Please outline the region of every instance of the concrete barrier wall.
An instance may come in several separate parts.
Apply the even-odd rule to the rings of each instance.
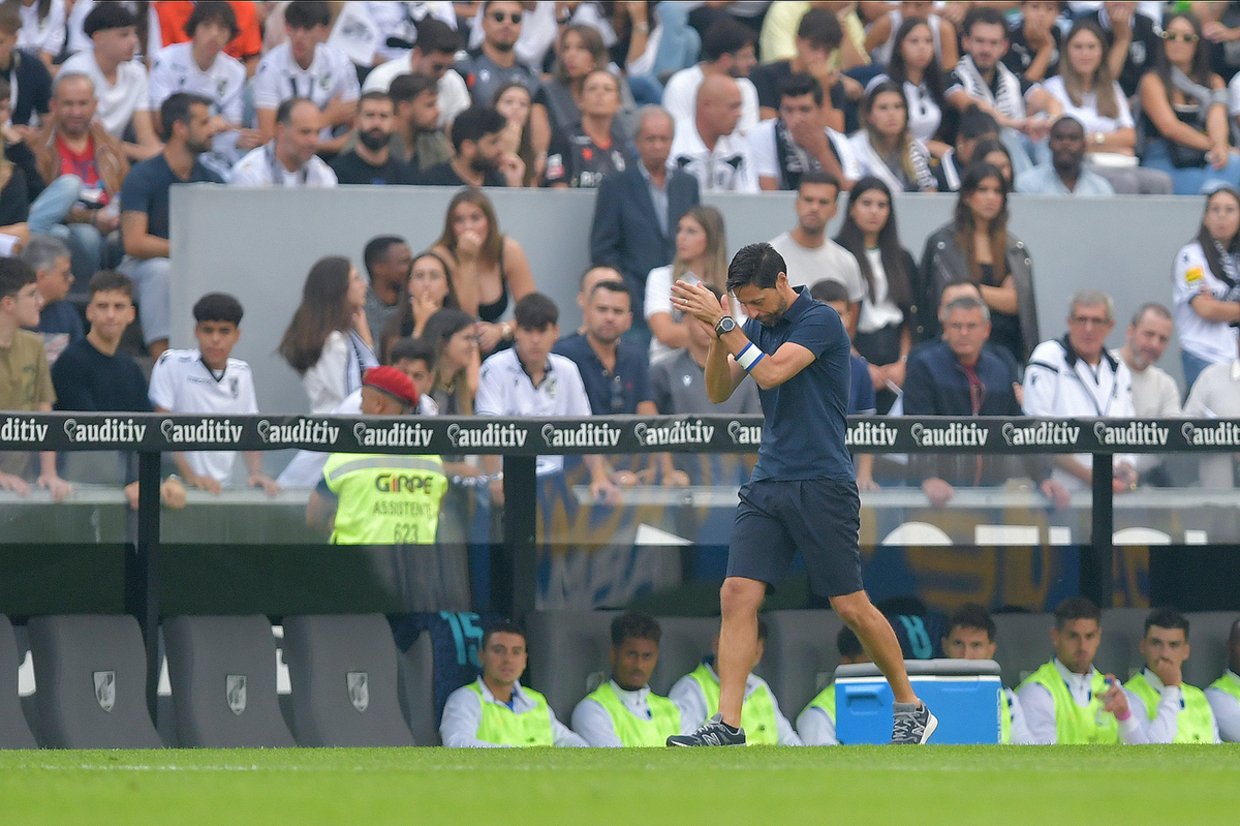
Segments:
[[[248,360],[254,370],[261,409],[273,413],[305,412],[307,404],[297,376],[274,351],[298,301],[306,273],[317,258],[329,254],[347,255],[362,269],[362,249],[369,238],[382,234],[403,235],[416,252],[433,244],[443,230],[445,208],[455,189],[415,187],[345,187],[335,190],[239,190],[218,186],[175,187],[172,198],[173,347],[193,346],[191,304],[206,291],[226,291],[237,295],[247,310],[235,356]],[[1112,199],[1075,199],[1014,195],[1009,202],[1011,230],[1026,242],[1033,256],[1035,289],[1043,339],[1063,335],[1069,295],[1086,286],[1105,290],[1115,299],[1119,321],[1109,343],[1121,344],[1126,320],[1140,303],[1151,300],[1171,304],[1171,263],[1176,250],[1196,233],[1204,203],[1198,198],[1119,197]],[[502,229],[525,247],[538,288],[560,304],[562,330],[573,330],[581,321],[575,298],[578,277],[589,263],[588,241],[595,196],[594,191],[487,190],[494,201]],[[793,192],[756,195],[709,195],[705,200],[721,209],[726,220],[730,253],[747,243],[770,239],[794,225]],[[903,243],[919,261],[927,234],[950,219],[956,200],[954,195],[898,195],[896,209]],[[1173,344],[1161,366],[1180,376],[1178,350]]]

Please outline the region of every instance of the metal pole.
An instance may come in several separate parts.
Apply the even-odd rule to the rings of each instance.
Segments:
[[[1091,551],[1089,554],[1082,553],[1080,564],[1081,592],[1103,609],[1111,608],[1113,601],[1113,575],[1114,559],[1113,536],[1113,471],[1112,456],[1108,454],[1094,453],[1092,459]]]
[[[503,482],[505,502],[503,523],[504,533],[503,542],[505,567],[508,578],[508,583],[496,583],[494,590],[496,607],[514,619],[518,619],[535,610],[536,576],[537,485],[535,475],[536,457],[504,455],[503,460]]]
[[[137,544],[132,567],[127,566],[128,611],[138,619],[144,636],[147,666],[146,697],[152,721],[157,723],[157,695],[160,670],[158,636],[160,610],[159,601],[159,555],[161,507],[160,498],[160,453],[138,453],[138,476],[140,489],[137,517]]]

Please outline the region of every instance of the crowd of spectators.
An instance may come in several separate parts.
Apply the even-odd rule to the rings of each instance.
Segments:
[[[277,351],[301,377],[311,413],[356,412],[366,372],[417,342],[424,351],[416,412],[471,415],[594,415],[710,412],[698,376],[709,335],[669,303],[674,280],[698,281],[722,293],[729,241],[721,212],[700,202],[702,192],[796,190],[793,226],[770,241],[785,259],[790,281],[838,307],[854,341],[853,411],[921,415],[1175,416],[1231,414],[1240,305],[1240,158],[1230,141],[1240,83],[1221,43],[1234,35],[1210,3],[1159,16],[1138,3],[780,3],[774,4],[518,3],[403,4],[409,15],[390,21],[391,4],[271,3],[73,3],[8,1],[0,12],[0,108],[8,107],[0,195],[0,234],[15,268],[2,298],[45,345],[30,376],[114,357],[122,339],[96,332],[96,294],[129,295],[141,347],[157,368],[150,392],[118,409],[193,410],[203,399],[174,393],[171,365],[201,361],[246,413],[262,402],[223,379],[249,380],[243,361],[206,353],[204,336],[221,318],[197,319],[201,346],[164,360],[171,324],[169,191],[175,183],[212,182],[244,187],[331,187],[340,183],[457,186],[438,240],[421,252],[393,234],[370,240],[357,268],[346,255],[325,257],[313,266]],[[1200,232],[1175,258],[1170,309],[1148,296],[1115,353],[1103,347],[1115,321],[1110,296],[1083,290],[1066,309],[1066,325],[1040,323],[1034,306],[1034,255],[1009,228],[1009,192],[1071,196],[1152,193],[1207,194]],[[581,278],[582,329],[560,337],[558,307],[542,292],[519,240],[503,232],[487,187],[597,188],[588,247],[594,264]],[[1066,456],[1052,468],[1027,462],[1017,469],[919,461],[903,475],[858,463],[863,488],[912,482],[942,505],[956,486],[1028,473],[1055,502],[1090,478],[1089,466]],[[620,485],[696,483],[721,470],[657,455],[644,466],[628,457],[590,457],[591,485],[609,502]],[[927,238],[919,259],[901,243],[893,193],[957,191],[952,219]],[[75,409],[81,390],[38,381],[3,400],[10,409]],[[37,481],[63,496],[66,484],[43,459],[0,477],[13,490]],[[177,465],[192,486],[219,489],[230,469],[217,461]],[[1146,480],[1156,459],[1118,456],[1117,491]],[[1182,346],[1184,387],[1155,365],[1176,334]],[[843,197],[848,205],[836,238],[826,235]],[[1230,461],[1224,456],[1210,482],[1230,484]],[[250,483],[276,489],[250,457]],[[282,483],[310,486],[314,473],[289,472]],[[479,463],[459,466],[484,477],[497,472]],[[238,331],[240,306],[222,321]],[[752,397],[726,409],[755,411]],[[19,304],[40,302],[38,321]]]

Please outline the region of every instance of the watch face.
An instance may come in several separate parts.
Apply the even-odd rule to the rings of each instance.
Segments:
[[[725,316],[716,325],[718,330],[722,333],[731,332],[736,326],[736,322],[731,316]]]

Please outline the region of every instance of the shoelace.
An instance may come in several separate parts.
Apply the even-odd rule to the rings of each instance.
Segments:
[[[916,712],[909,712],[901,715],[895,719],[893,739],[906,739],[912,737],[922,728],[917,718]]]

